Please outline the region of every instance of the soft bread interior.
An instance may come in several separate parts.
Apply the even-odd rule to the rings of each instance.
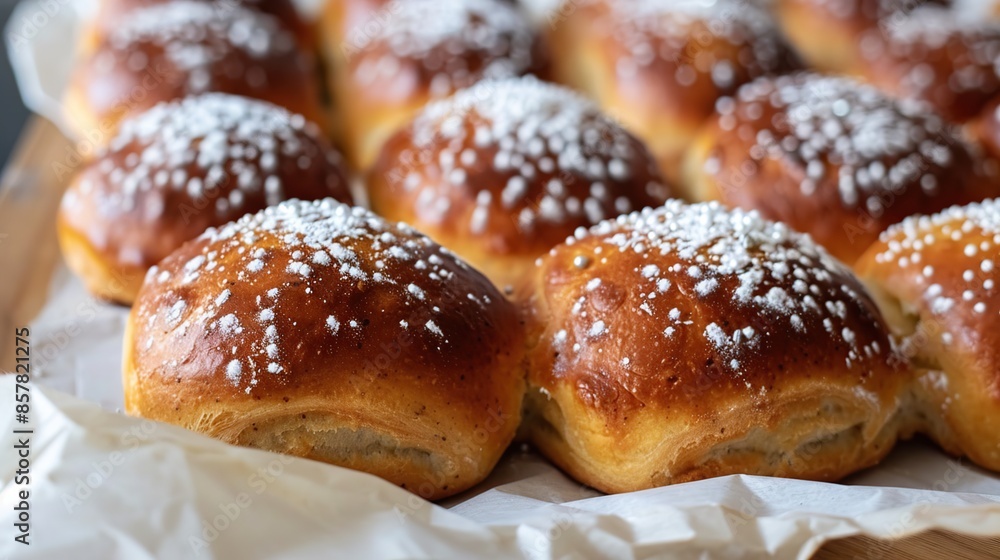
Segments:
[[[788,396],[785,407],[778,403],[768,408],[767,418],[753,407],[742,407],[728,413],[710,428],[703,423],[665,422],[641,437],[627,453],[617,453],[614,440],[577,423],[567,424],[560,402],[535,389],[530,395],[535,413],[528,418],[534,443],[544,454],[574,476],[599,490],[615,492],[638,488],[648,488],[730,474],[746,474],[827,480],[836,480],[860,469],[874,465],[890,450],[904,421],[900,411],[876,415],[854,395],[833,395],[816,397]],[[721,433],[714,426],[730,426]]]
[[[339,425],[330,415],[320,414],[318,419],[311,421],[304,420],[302,415],[292,415],[272,418],[261,422],[254,422],[236,435],[233,444],[304,457],[335,464],[341,464],[359,461],[405,461],[418,467],[438,470],[446,468],[448,463],[427,449],[405,446],[397,439],[367,427],[350,427]]]
[[[954,454],[961,453],[956,443],[956,435],[942,412],[947,395],[942,389],[939,380],[944,378],[946,387],[948,377],[945,366],[941,363],[937,352],[931,351],[930,347],[937,345],[941,330],[934,324],[925,321],[917,309],[877,284],[867,282],[866,286],[876,303],[901,351],[910,364],[915,376],[906,395],[905,417],[901,420],[900,437],[906,440],[918,432],[926,434],[947,451]]]
[[[437,450],[407,442],[370,426],[349,424],[335,415],[323,412],[279,415],[250,423],[222,438],[233,444],[307,458],[373,474],[417,493],[428,499],[441,498],[432,488],[440,488],[450,494],[466,488],[459,481],[467,477],[463,467]]]

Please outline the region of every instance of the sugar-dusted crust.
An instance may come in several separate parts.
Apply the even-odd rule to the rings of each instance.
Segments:
[[[373,209],[379,214],[409,223],[462,256],[501,286],[520,286],[535,259],[576,230],[636,209],[662,204],[673,192],[664,182],[644,144],[602,112],[595,104],[569,89],[527,77],[484,81],[447,99],[430,104],[413,122],[390,139],[369,175],[369,191]]]
[[[1000,469],[1000,333],[1000,202],[990,200],[979,204],[950,208],[938,214],[911,218],[885,232],[857,263],[857,271],[870,286],[904,352],[920,375],[914,387],[920,407],[917,411],[926,431],[948,451],[969,456],[974,462],[992,470]]]
[[[726,210],[716,203],[689,205],[672,200],[663,207],[612,219],[579,234],[551,251],[538,266],[533,312],[537,342],[530,354],[528,433],[543,453],[579,480],[606,492],[622,492],[736,473],[834,480],[878,462],[890,449],[904,420],[902,408],[909,372],[895,353],[879,311],[849,270],[804,236],[749,212]]]
[[[518,312],[484,277],[408,226],[389,223],[367,211],[328,200],[311,202],[289,201],[209,232],[181,248],[150,271],[130,316],[123,351],[125,402],[127,412],[197,430],[228,442],[302,456],[373,473],[432,500],[454,494],[485,478],[513,437],[520,420],[524,383],[524,332]]]

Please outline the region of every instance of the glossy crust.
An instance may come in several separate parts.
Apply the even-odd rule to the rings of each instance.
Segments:
[[[802,58],[810,67],[820,71],[856,75],[864,74],[866,53],[880,49],[886,31],[901,24],[912,11],[924,6],[940,6],[951,5],[949,0],[775,0],[773,11],[785,35]]]
[[[279,107],[267,103],[223,94],[208,94],[162,104],[123,123],[121,130],[108,147],[79,170],[63,197],[57,220],[59,238],[66,261],[94,295],[128,305],[134,298],[148,269],[186,242],[213,228],[289,198],[314,199],[333,197],[345,202],[353,201],[341,155],[329,146],[317,127]]]
[[[272,16],[245,8],[192,0],[177,0],[132,11],[126,20],[105,36],[95,50],[80,61],[72,76],[65,99],[65,111],[81,137],[106,141],[113,135],[122,119],[141,112],[161,102],[207,92],[222,92],[265,100],[287,108],[313,122],[322,123],[324,118],[312,56],[297,45],[293,36]]]
[[[311,25],[306,23],[291,0],[194,0],[201,2],[220,6],[224,9],[239,7],[257,11],[274,16],[299,42],[305,48],[315,48],[315,34]],[[126,22],[131,12],[151,6],[166,4],[177,0],[100,0],[96,17],[90,26],[84,30],[81,45],[83,52],[91,52],[100,42],[102,37],[114,30],[118,26]]]
[[[797,66],[773,25],[769,14],[757,4],[743,0],[720,0],[716,2],[679,2],[675,0],[565,0],[563,7],[552,16],[548,43],[552,46],[554,75],[557,80],[587,94],[647,143],[668,179],[678,180],[681,157],[702,124],[713,112],[716,99],[733,92],[742,84],[763,75],[787,71]]]
[[[977,201],[1000,193],[996,162],[984,158],[960,138],[959,134],[926,107],[912,102],[894,101],[878,91],[847,78],[826,77],[809,73],[756,81],[743,87],[733,99],[720,100],[719,113],[706,127],[689,154],[685,169],[685,183],[693,200],[719,200],[731,206],[757,210],[768,219],[781,221],[811,236],[841,260],[852,264],[885,228],[913,214],[935,212],[952,205]]]
[[[327,200],[308,203],[292,200],[208,233],[178,250],[151,272],[130,315],[124,347],[125,406],[129,413],[183,426],[231,443],[301,456],[372,473],[431,500],[458,493],[485,478],[513,437],[519,422],[524,386],[524,331],[517,311],[481,276],[425,237],[402,225],[393,225],[363,209]]]
[[[483,82],[426,108],[411,125],[400,131],[386,144],[369,176],[369,193],[373,210],[384,216],[409,223],[460,255],[502,287],[519,288],[538,257],[577,229],[634,210],[662,204],[672,193],[658,173],[655,161],[641,142],[602,113],[597,106],[572,91],[527,77]]]
[[[605,492],[625,492],[736,473],[834,480],[878,462],[891,448],[899,430],[907,431],[901,411],[908,373],[894,353],[877,308],[851,273],[805,237],[746,212],[728,211],[714,203],[687,206],[675,200],[658,209],[609,220],[553,249],[538,267],[533,314],[538,326],[538,341],[529,354],[529,434],[541,451],[576,479]]]
[[[953,208],[929,217],[911,218],[887,231],[857,263],[857,271],[869,285],[907,356],[920,375],[914,389],[919,398],[923,428],[949,452],[969,456],[975,463],[992,470],[1000,470],[1000,317],[1000,271],[1000,202],[991,200],[978,204]]]
[[[964,122],[978,115],[987,103],[1000,94],[1000,69],[996,64],[997,54],[1000,50],[1000,25],[995,21],[967,21],[956,12],[938,8],[923,8],[910,14],[896,25],[888,27],[882,42],[873,42],[873,46],[864,53],[864,78],[894,96],[923,100],[948,119],[957,122]]]
[[[325,17],[324,49],[327,62],[332,67],[330,87],[340,111],[343,144],[352,164],[358,169],[368,170],[385,141],[431,100],[443,98],[484,78],[499,78],[532,74],[545,77],[548,66],[548,53],[536,36],[530,23],[517,8],[502,0],[409,0],[389,4],[365,21],[360,34],[349,34],[345,40],[338,39],[338,15]]]

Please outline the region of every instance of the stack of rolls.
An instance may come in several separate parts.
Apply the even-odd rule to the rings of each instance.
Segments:
[[[124,339],[123,372],[127,412],[196,430],[226,441],[370,472],[430,500],[454,495],[484,481],[518,433],[575,480],[606,492],[626,492],[733,473],[834,480],[879,463],[899,440],[925,433],[946,451],[1000,471],[1000,358],[995,356],[1000,258],[1000,23],[990,17],[971,22],[946,0],[902,4],[885,0],[568,0],[540,28],[511,0],[329,0],[314,23],[289,0],[104,0],[84,35],[65,106],[85,136],[101,133],[103,147],[69,183],[55,224],[66,262],[94,295],[132,307]]]

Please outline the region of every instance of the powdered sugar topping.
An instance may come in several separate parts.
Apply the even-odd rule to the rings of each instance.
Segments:
[[[110,32],[107,42],[115,50],[101,52],[95,60],[97,69],[110,68],[120,63],[105,57],[122,56],[129,70],[138,73],[146,71],[151,62],[143,52],[136,48],[136,44],[152,44],[162,49],[163,54],[174,66],[187,74],[187,93],[201,93],[212,89],[218,64],[224,63],[227,76],[241,76],[251,88],[261,88],[267,86],[267,74],[258,62],[286,56],[305,66],[304,55],[297,55],[294,38],[273,16],[233,4],[180,0],[153,5],[132,11]],[[232,57],[233,52],[241,52],[243,57]],[[154,66],[152,71],[163,72]]]
[[[330,193],[346,193],[342,172],[342,157],[324,141],[317,126],[275,105],[238,96],[212,93],[159,104],[145,112],[123,122],[118,133],[98,155],[96,169],[110,193],[105,203],[115,205],[121,211],[129,211],[140,206],[146,217],[155,218],[169,209],[168,197],[174,200],[180,194],[190,202],[188,212],[214,211],[216,218],[232,219],[258,207],[247,207],[251,200],[273,205],[287,198],[282,176],[285,169],[305,161],[319,162],[331,170],[324,175]]]
[[[323,313],[332,284],[342,286],[345,293],[384,293],[409,309],[438,349],[448,347],[451,336],[460,335],[439,305],[442,300],[428,301],[425,289],[454,299],[459,307],[485,308],[493,302],[493,290],[484,278],[479,285],[482,291],[451,295],[459,272],[469,271],[468,267],[447,251],[403,224],[391,224],[368,211],[326,199],[312,202],[287,201],[200,236],[201,252],[188,261],[201,274],[199,288],[192,292],[184,263],[165,261],[159,273],[167,274],[161,298],[140,302],[139,319],[151,326],[141,336],[162,340],[164,330],[171,336],[184,336],[192,327],[214,338],[227,359],[220,367],[230,382],[249,393],[263,375],[285,375],[295,364],[289,361],[305,333],[318,333],[332,344],[352,345],[351,338],[361,336],[380,316],[344,316],[344,307],[329,307],[335,314]],[[312,274],[302,275],[301,270],[288,270],[287,262],[313,262],[320,251],[329,257],[321,264],[312,264]],[[410,321],[397,321],[377,327],[407,330]],[[320,311],[301,315],[295,312],[303,306]],[[316,325],[306,324],[304,317],[316,317]],[[254,296],[255,285],[268,286]],[[212,285],[224,286],[216,292],[205,288]],[[284,331],[294,327],[296,335]]]
[[[756,132],[747,125],[747,133],[756,140],[749,154],[755,161],[774,159],[792,163],[803,170],[800,188],[804,195],[812,195],[824,184],[835,185],[845,206],[863,208],[874,215],[882,215],[887,192],[897,195],[905,189],[917,186],[929,194],[937,194],[939,187],[933,170],[950,166],[962,144],[945,122],[918,103],[892,100],[878,90],[846,78],[828,77],[806,73],[756,81],[741,87],[736,98],[719,100],[719,126],[725,130],[734,130],[738,118],[751,118],[758,127]],[[780,110],[780,118],[771,118],[764,105]]]
[[[650,157],[639,144],[592,102],[567,89],[528,77],[494,81],[484,81],[445,100],[430,104],[415,121],[411,133],[416,155],[408,151],[394,160],[397,167],[388,171],[387,176],[396,178],[399,188],[417,201],[420,217],[429,221],[445,221],[456,197],[474,201],[475,207],[469,215],[469,230],[476,234],[486,231],[497,213],[507,215],[518,224],[520,230],[529,233],[541,227],[580,222],[591,224],[633,209],[638,206],[664,200],[669,192],[659,180]],[[422,175],[409,171],[404,162],[413,160],[423,153],[426,165],[436,167],[445,181],[425,181]]]
[[[348,50],[358,49],[359,53],[351,53],[355,76],[364,84],[395,76],[405,61],[417,62],[429,77],[430,92],[433,97],[442,97],[484,78],[497,78],[522,75],[528,72],[533,64],[535,38],[530,24],[517,9],[505,2],[494,0],[409,0],[395,4],[392,14],[377,28],[374,36],[360,41],[349,39]]]
[[[564,250],[591,259],[595,277],[572,293],[578,296],[570,313],[577,330],[560,330],[557,336],[568,361],[609,332],[612,338],[596,351],[618,352],[627,345],[614,334],[635,332],[639,325],[654,324],[660,340],[690,345],[693,338],[705,341],[723,358],[720,362],[738,376],[762,349],[764,339],[778,333],[818,334],[844,350],[847,368],[861,368],[885,347],[855,331],[858,321],[876,321],[868,309],[874,309],[849,270],[809,239],[781,224],[764,220],[754,212],[727,210],[717,203],[689,205],[673,199],[661,208],[628,214],[586,230],[581,228],[567,243],[569,247],[552,249],[553,256]],[[615,282],[601,281],[600,271],[616,253],[630,253],[629,262],[635,262],[634,279],[623,279],[612,267],[608,270]],[[732,307],[732,312],[718,315],[726,319],[712,320],[675,306],[681,302],[686,306]],[[629,304],[636,317],[635,323],[617,328],[607,310],[615,308]],[[732,317],[748,317],[746,324],[733,323]],[[688,304],[688,299],[705,300],[704,304]],[[599,281],[596,290],[588,289],[593,282]],[[620,290],[631,293],[621,300]],[[636,365],[635,356],[626,356]],[[655,338],[649,344],[660,345]]]
[[[787,52],[774,25],[772,17],[758,3],[741,0],[620,0],[612,3],[614,18],[609,31],[617,42],[625,46],[624,54],[617,60],[617,73],[624,78],[629,78],[641,69],[661,61],[676,66],[673,78],[681,86],[693,86],[699,73],[707,74],[717,88],[725,90],[736,87],[744,74],[752,78],[781,70]],[[692,35],[702,49],[708,40],[720,40],[737,47],[737,55],[730,57],[689,56]]]
[[[911,217],[887,230],[880,238],[886,247],[874,257],[876,263],[896,267],[913,273],[913,278],[921,286],[925,307],[934,317],[960,317],[969,311],[974,319],[998,312],[993,302],[997,296],[998,270],[995,265],[1000,261],[1000,200],[993,199],[960,207],[953,207],[935,215]],[[933,266],[926,263],[931,259],[927,253],[941,244],[947,244],[947,266]],[[941,341],[947,343],[954,339],[941,323]],[[956,310],[955,306],[962,306],[964,311]]]

